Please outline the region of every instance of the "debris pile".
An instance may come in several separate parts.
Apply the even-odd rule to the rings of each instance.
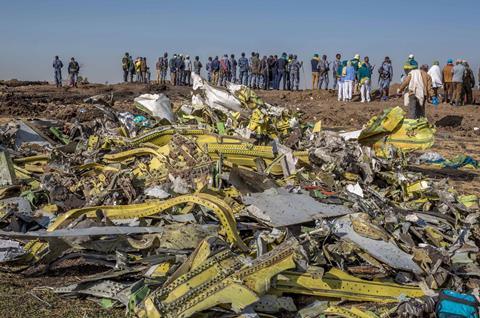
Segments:
[[[67,122],[43,120],[13,122],[1,127],[0,178],[0,260],[2,270],[30,275],[43,275],[54,269],[83,265],[95,266],[97,273],[68,286],[50,288],[54,293],[97,300],[104,307],[125,307],[127,314],[142,317],[188,317],[202,313],[210,317],[318,317],[322,316],[367,317],[403,316],[420,317],[434,312],[440,289],[450,289],[460,293],[468,293],[480,287],[480,217],[478,197],[474,194],[463,195],[448,187],[446,180],[434,180],[408,169],[409,151],[431,148],[435,129],[425,120],[407,120],[401,108],[392,108],[373,118],[360,132],[338,133],[322,129],[321,123],[300,123],[296,115],[279,106],[269,105],[244,86],[229,83],[226,90],[213,87],[193,74],[192,103],[173,107],[166,95],[143,95],[134,100],[141,115],[115,111],[106,100],[95,96],[89,99],[101,115],[83,120],[77,119]]]

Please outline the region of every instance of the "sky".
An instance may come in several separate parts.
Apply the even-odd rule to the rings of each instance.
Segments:
[[[199,55],[204,62],[208,56],[257,51],[262,55],[289,53],[297,54],[305,63],[305,74],[310,82],[310,59],[314,53],[326,54],[331,60],[337,52],[350,59],[355,53],[370,57],[371,63],[379,67],[385,56],[391,56],[395,71],[395,81],[399,81],[402,66],[410,53],[414,54],[419,64],[429,64],[438,59],[442,66],[448,58],[469,60],[476,76],[480,60],[479,50],[480,0],[352,1],[301,1],[245,0],[241,1],[199,0],[165,1],[157,0],[85,0],[79,1],[61,0],[3,0],[0,11],[0,79],[39,80],[53,81],[52,58],[58,54],[66,65],[73,55],[81,66],[81,75],[96,83],[115,83],[122,80],[121,59],[126,51],[135,56],[146,56],[150,67],[154,69],[154,62],[165,52]]]

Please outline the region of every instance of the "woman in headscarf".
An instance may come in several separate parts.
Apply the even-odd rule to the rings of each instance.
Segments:
[[[438,97],[438,89],[442,87],[443,87],[443,80],[442,71],[439,66],[439,62],[438,61],[434,61],[432,66],[431,67],[428,72],[432,80],[432,86],[434,94],[433,97],[439,98]]]

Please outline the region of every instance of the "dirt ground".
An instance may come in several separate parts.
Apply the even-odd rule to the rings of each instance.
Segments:
[[[45,118],[67,120],[77,117],[95,116],[95,108],[82,101],[90,96],[104,94],[115,101],[113,106],[118,110],[135,112],[132,99],[142,93],[165,93],[177,107],[191,99],[191,89],[187,87],[175,87],[159,85],[126,84],[108,85],[91,84],[78,88],[56,88],[43,82],[20,83],[16,82],[0,82],[0,121],[5,122],[14,118]],[[23,277],[13,274],[0,273],[0,317],[125,317],[124,309],[106,310],[91,301],[61,298],[46,289],[37,289],[42,286],[62,286],[79,280],[81,276],[88,274],[84,269],[73,269],[72,272],[61,271],[46,277]],[[349,130],[359,129],[372,117],[388,107],[401,106],[404,100],[398,98],[392,98],[387,102],[374,101],[366,104],[355,102],[348,103],[338,102],[333,91],[314,91],[309,90],[296,92],[272,91],[259,91],[258,93],[265,101],[302,112],[302,120],[310,121],[322,120],[322,127]],[[458,107],[442,104],[437,108],[427,105],[427,116],[429,121],[437,126],[436,140],[433,150],[448,158],[461,154],[469,155],[478,160],[480,159],[480,106],[476,105]],[[446,176],[458,192],[479,194],[480,175],[477,171],[437,169],[426,167],[430,176],[441,178]],[[476,99],[480,101],[480,92],[476,91]]]

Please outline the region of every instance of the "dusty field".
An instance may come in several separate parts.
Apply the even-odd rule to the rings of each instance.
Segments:
[[[190,88],[152,85],[148,86],[136,84],[102,85],[90,85],[76,89],[57,89],[53,86],[40,83],[28,83],[34,85],[24,86],[17,83],[0,84],[0,121],[4,122],[14,118],[52,118],[66,120],[76,117],[81,118],[95,118],[95,109],[82,101],[86,98],[98,94],[107,94],[113,96],[116,110],[134,111],[133,98],[142,93],[165,92],[171,99],[176,107],[190,100]],[[80,280],[80,276],[87,275],[89,270],[74,268],[70,271],[59,271],[42,278],[22,277],[17,275],[0,273],[0,317],[124,317],[124,310],[103,310],[94,302],[61,298],[48,291],[34,289],[43,286],[59,286]],[[373,102],[365,105],[358,102],[346,103],[337,102],[334,92],[318,91],[285,92],[271,91],[260,91],[259,95],[269,102],[303,112],[303,120],[310,121],[322,120],[323,127],[348,130],[359,129],[374,115],[380,113],[384,108],[402,105],[402,99],[391,99],[387,102]],[[433,149],[446,157],[452,157],[459,154],[466,154],[480,160],[480,130],[473,129],[480,126],[480,117],[479,106],[453,107],[441,104],[436,110],[431,104],[427,109],[427,116],[430,122],[435,123],[437,127],[436,143]],[[431,176],[448,177],[450,182],[459,191],[467,193],[479,193],[480,181],[479,173],[474,171],[460,171],[436,170],[429,167]],[[476,91],[477,101],[480,94]]]

